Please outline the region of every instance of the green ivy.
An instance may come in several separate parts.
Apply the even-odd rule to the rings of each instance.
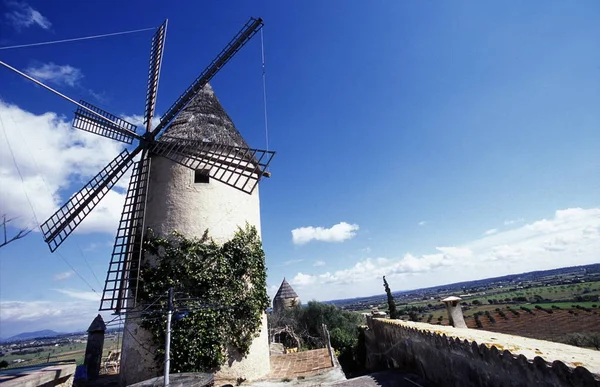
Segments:
[[[170,287],[174,288],[174,303],[176,312],[187,312],[182,319],[173,319],[171,334],[171,371],[176,372],[190,372],[213,371],[225,363],[230,356],[247,356],[253,339],[259,335],[262,314],[270,303],[266,290],[266,277],[265,256],[259,236],[255,227],[246,224],[244,229],[240,228],[231,240],[220,246],[205,234],[202,238],[187,239],[177,231],[166,237],[155,235],[150,229],[144,245],[144,263],[141,268],[138,283],[138,302],[142,305],[153,305],[142,315],[141,326],[152,334],[157,351],[156,358],[158,369],[162,369],[166,326],[167,292]]]

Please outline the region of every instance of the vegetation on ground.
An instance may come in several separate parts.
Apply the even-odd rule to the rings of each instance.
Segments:
[[[272,313],[269,317],[270,331],[277,331],[277,327],[285,327],[289,328],[280,340],[284,341],[289,340],[285,346],[301,345],[299,350],[307,350],[327,347],[327,338],[323,328],[325,324],[330,335],[331,345],[335,351],[339,362],[346,375],[354,375],[360,372],[364,364],[364,343],[360,333],[359,326],[365,323],[363,316],[357,312],[345,311],[333,305],[311,301],[305,306],[297,306]],[[295,334],[295,338],[288,337]]]

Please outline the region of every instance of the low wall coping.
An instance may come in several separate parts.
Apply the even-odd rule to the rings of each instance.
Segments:
[[[76,362],[69,362],[57,364],[34,366],[4,370],[3,374],[5,374],[8,380],[2,382],[2,387],[34,387],[42,385],[59,385],[65,383],[70,386],[73,381],[73,376],[76,369]]]
[[[532,360],[536,357],[540,357],[551,363],[558,360],[571,367],[583,367],[593,374],[600,375],[600,351],[581,348],[570,345],[506,334],[476,329],[463,329],[445,326],[399,320],[383,319],[377,319],[377,322],[393,325],[398,325],[403,327],[459,339],[486,345],[488,347],[495,346],[499,351],[507,350],[514,355],[524,355],[528,360]],[[369,320],[369,324],[375,323]]]

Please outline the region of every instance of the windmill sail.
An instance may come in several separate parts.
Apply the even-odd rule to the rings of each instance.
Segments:
[[[216,180],[247,193],[252,193],[260,179],[264,176],[269,176],[266,170],[275,152],[249,148],[244,148],[193,140],[163,136],[155,143],[151,151],[155,154],[165,157],[175,162],[194,170],[208,170],[210,176]]]
[[[144,124],[148,130],[155,112],[155,107],[158,88],[158,84],[163,55],[165,38],[166,34],[167,21],[165,21],[158,29],[152,39],[150,59],[147,88],[144,120]]]
[[[172,120],[178,116],[181,111],[185,108],[227,62],[264,26],[261,18],[251,18],[229,43],[223,49],[211,63],[170,107],[167,111],[161,118],[160,124],[151,132],[155,136],[168,126]]]
[[[136,290],[141,258],[143,240],[145,209],[148,186],[150,159],[144,155],[141,161],[135,163],[126,196],[125,202],[116,236],[101,302],[100,310],[114,310],[118,315],[122,310],[134,307]],[[128,303],[128,299],[133,301]]]
[[[46,241],[50,247],[51,251],[55,251],[93,209],[121,177],[130,166],[135,155],[139,152],[139,148],[132,153],[124,150],[101,171],[95,176],[78,192],[46,221],[40,227]]]
[[[110,120],[103,119],[80,106],[75,112],[75,117],[73,123],[74,128],[86,131],[112,139],[131,144],[134,138],[133,135],[127,135],[127,131],[134,133],[137,127],[130,123],[95,106],[80,99],[80,104],[109,119]],[[119,124],[119,126],[114,125],[112,122]]]

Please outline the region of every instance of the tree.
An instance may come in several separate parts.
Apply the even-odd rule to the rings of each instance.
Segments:
[[[394,299],[391,293],[391,291],[387,282],[385,278],[385,276],[383,276],[383,280],[385,291],[386,291],[389,310],[391,320],[392,319],[398,319],[399,317],[398,311],[397,311]]]
[[[32,230],[28,228],[23,228],[19,229],[16,235],[10,236],[7,235],[7,228],[9,223],[16,218],[7,219],[6,215],[2,215],[2,220],[0,224],[0,228],[2,228],[3,241],[0,242],[0,248],[5,246],[10,243],[22,238],[28,235]]]

